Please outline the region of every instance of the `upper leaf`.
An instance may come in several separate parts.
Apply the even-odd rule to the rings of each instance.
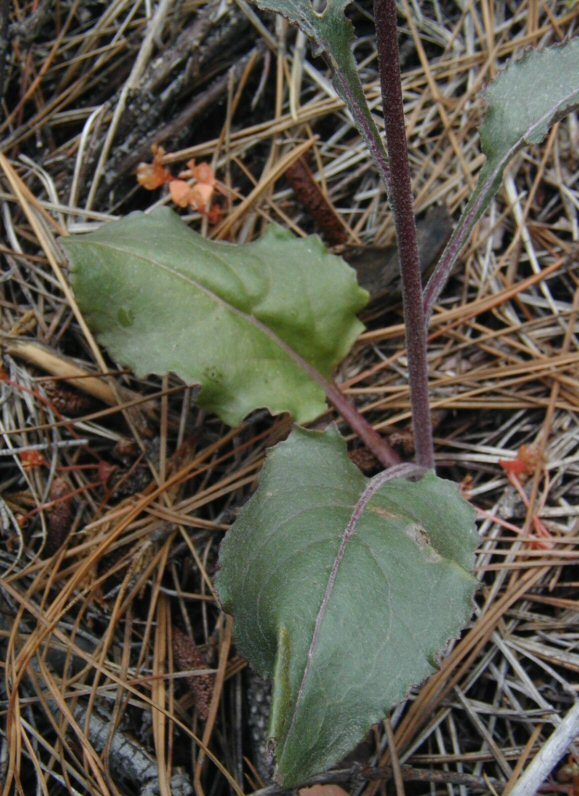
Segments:
[[[461,497],[456,486],[429,473],[416,483],[399,479],[383,483],[384,474],[370,480],[363,476],[348,458],[344,441],[334,429],[321,433],[298,430],[269,453],[261,475],[259,488],[243,509],[222,543],[217,588],[225,610],[233,614],[239,649],[260,673],[273,677],[273,703],[269,735],[276,750],[278,776],[285,787],[294,787],[339,761],[408,690],[434,671],[438,655],[470,618],[476,582],[470,571],[478,538],[473,529],[473,511]]]
[[[482,149],[487,157],[487,167],[492,164],[498,165],[526,144],[538,144],[544,139],[553,122],[565,115],[579,100],[579,39],[572,39],[566,43],[542,50],[531,50],[518,60],[510,64],[487,89],[485,93],[488,109],[480,132]]]
[[[480,132],[482,150],[487,159],[481,172],[477,186],[469,204],[474,203],[477,219],[487,206],[498,188],[506,165],[523,146],[541,142],[554,122],[562,117],[579,103],[579,39],[573,39],[563,44],[542,50],[532,50],[506,68],[486,90],[485,96],[488,106],[486,116]]]
[[[318,12],[314,9],[312,0],[253,0],[258,7],[281,14],[292,23],[298,25],[307,36],[318,45],[332,64],[339,68],[350,60],[354,61],[351,50],[354,39],[353,27],[344,14],[345,9],[352,0],[327,0],[324,11]]]
[[[375,123],[367,103],[353,53],[354,31],[352,24],[344,13],[351,0],[327,0],[324,10],[320,12],[315,11],[311,0],[253,0],[258,7],[264,10],[277,12],[296,25],[315,43],[332,69],[333,83],[340,98],[345,102],[379,169],[388,184],[390,178],[385,146]]]
[[[138,375],[174,372],[188,382],[202,385],[200,404],[218,414],[226,422],[234,426],[255,408],[266,407],[273,413],[290,412],[300,423],[312,420],[326,410],[323,388],[312,379],[312,368],[327,379],[345,356],[364,327],[354,316],[367,302],[368,294],[357,285],[354,271],[340,258],[328,253],[317,235],[300,240],[278,226],[271,226],[261,240],[244,246],[208,241],[187,227],[175,213],[164,208],[147,215],[135,213],[118,222],[107,223],[95,232],[61,241],[73,264],[72,278],[77,300],[91,327],[116,360],[133,368]]]
[[[579,39],[575,38],[564,43],[542,50],[529,51],[523,58],[510,64],[487,89],[485,96],[488,106],[486,116],[480,132],[482,150],[487,159],[481,171],[477,185],[450,239],[425,292],[426,309],[431,309],[462,247],[468,239],[474,226],[499,188],[505,167],[518,151],[526,145],[541,143],[552,124],[579,106]]]

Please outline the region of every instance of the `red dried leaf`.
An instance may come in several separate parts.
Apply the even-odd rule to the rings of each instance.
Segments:
[[[514,460],[500,460],[499,463],[502,468],[506,473],[510,473],[516,475],[520,475],[524,473],[526,469],[526,464],[518,459]]]
[[[31,470],[43,467],[47,467],[48,465],[43,455],[38,450],[32,450],[30,451],[25,451],[20,454],[20,460],[25,470]]]
[[[223,211],[220,205],[215,204],[207,211],[206,216],[209,224],[214,226],[220,222],[223,215]]]
[[[508,474],[529,476],[533,474],[539,466],[543,465],[542,457],[536,449],[530,445],[523,444],[519,449],[516,460],[500,460],[499,463],[503,470]]]

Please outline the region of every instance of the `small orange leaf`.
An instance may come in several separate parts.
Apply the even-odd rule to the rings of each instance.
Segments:
[[[28,451],[21,452],[20,459],[25,470],[30,470],[48,466],[44,457],[38,450],[32,450]]]
[[[139,163],[136,174],[138,183],[147,190],[154,190],[173,179],[169,170],[163,166],[162,161],[165,151],[161,146],[152,145],[153,160],[153,164],[143,163]]]
[[[533,474],[537,468],[543,464],[542,458],[536,449],[532,445],[523,444],[519,449],[516,460],[500,460],[499,463],[503,470],[508,474],[529,476]]]
[[[199,183],[205,184],[214,188],[215,182],[215,176],[212,167],[206,163],[201,163],[198,165],[191,165],[191,171],[192,175],[197,181]],[[190,161],[190,165],[195,162]]]
[[[321,784],[299,789],[299,796],[348,796],[348,793],[344,789],[337,785],[333,784]]]
[[[178,206],[184,208],[191,204],[192,196],[192,189],[190,185],[183,180],[175,179],[169,183],[169,188],[172,201]]]
[[[204,212],[207,206],[210,202],[213,195],[214,189],[211,185],[204,183],[197,183],[192,187],[191,192],[190,204],[192,208]]]

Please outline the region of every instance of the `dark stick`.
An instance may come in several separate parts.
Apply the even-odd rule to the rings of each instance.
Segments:
[[[426,333],[423,305],[421,275],[407,149],[397,36],[396,4],[394,0],[374,0],[374,6],[379,68],[382,92],[386,139],[390,168],[390,198],[394,215],[401,266],[403,307],[409,370],[410,394],[417,459],[419,465],[428,469],[434,469],[434,453],[429,399]]]
[[[488,793],[489,785],[499,787],[498,781],[493,778],[484,778],[456,772],[422,769],[403,765],[400,770],[404,782],[422,782],[446,785],[453,784],[466,786],[473,792],[483,791]],[[309,782],[304,784],[310,786],[321,784],[341,784],[347,786],[358,785],[366,781],[391,781],[393,777],[393,771],[391,767],[362,767],[354,764],[353,768],[332,770],[312,778]],[[287,796],[290,792],[282,787],[274,784],[253,792],[250,796]]]

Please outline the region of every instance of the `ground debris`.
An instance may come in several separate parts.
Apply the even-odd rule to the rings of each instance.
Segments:
[[[137,378],[103,355],[77,313],[58,237],[89,230],[114,215],[170,203],[168,182],[146,192],[136,182],[137,163],[151,160],[151,144],[166,147],[158,166],[177,176],[192,162],[208,164],[223,186],[216,225],[189,203],[181,212],[192,227],[214,240],[254,241],[271,221],[308,235],[320,221],[288,184],[288,167],[297,151],[308,152],[308,167],[336,226],[340,251],[388,254],[388,284],[379,281],[363,335],[336,380],[376,429],[410,459],[413,447],[392,219],[371,160],[332,86],[325,65],[286,23],[240,1],[75,3],[0,3],[0,262],[0,472],[0,650],[4,669],[1,777],[7,790],[151,796],[168,789],[174,794],[278,793],[253,731],[267,735],[267,687],[254,696],[213,591],[220,539],[251,492],[268,447],[287,436],[291,421],[258,413],[232,431],[196,406],[198,391],[171,376]],[[361,796],[373,796],[396,781],[414,795],[498,792],[518,787],[576,700],[577,494],[578,475],[577,312],[576,122],[563,119],[541,147],[528,149],[508,174],[433,315],[429,356],[438,470],[461,484],[478,513],[481,544],[476,564],[481,583],[474,619],[435,674],[365,739],[364,760],[323,776]],[[482,112],[480,88],[521,48],[549,45],[575,33],[577,14],[567,1],[460,4],[399,4],[406,104],[417,217],[444,211],[456,220],[481,167],[476,126]],[[379,95],[369,1],[348,6],[360,40],[356,51],[365,88],[373,106]],[[519,449],[537,452],[518,487],[499,462],[516,462]],[[539,777],[561,792],[554,758]],[[376,466],[361,450],[354,453],[370,475]]]

